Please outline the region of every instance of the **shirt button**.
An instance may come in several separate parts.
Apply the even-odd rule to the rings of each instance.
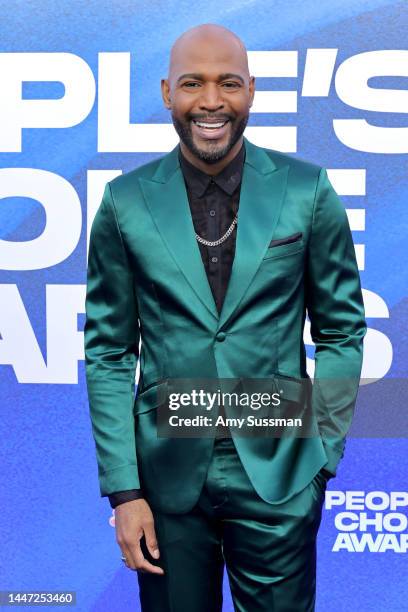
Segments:
[[[211,209],[209,212],[210,216],[215,216],[216,212],[214,209]]]
[[[226,336],[227,335],[223,332],[219,332],[216,336],[216,340],[219,342],[223,342],[225,340]]]
[[[214,257],[216,256],[212,257],[211,258],[211,262],[213,263],[217,263],[218,261],[218,257]]]

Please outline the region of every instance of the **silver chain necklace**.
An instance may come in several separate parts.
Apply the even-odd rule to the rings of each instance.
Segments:
[[[222,243],[230,236],[234,229],[237,223],[238,215],[237,213],[236,215],[230,226],[222,237],[214,241],[209,241],[203,238],[196,233],[195,235],[198,242],[199,242],[207,246],[217,246]]]

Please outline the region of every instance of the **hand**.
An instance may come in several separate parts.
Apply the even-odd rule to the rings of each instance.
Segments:
[[[151,564],[144,556],[141,547],[140,540],[144,536],[148,552],[154,559],[158,559],[160,555],[154,527],[153,515],[149,506],[145,499],[137,499],[118,505],[115,510],[115,521],[116,539],[122,551],[123,556],[126,557],[126,564],[129,569],[163,575],[164,571],[161,567]]]

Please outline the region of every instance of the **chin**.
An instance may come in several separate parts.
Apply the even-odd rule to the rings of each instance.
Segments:
[[[193,141],[194,149],[191,151],[202,160],[209,164],[218,162],[226,156],[234,144],[230,142],[224,143],[213,143],[209,142],[204,148],[201,143],[199,144]]]

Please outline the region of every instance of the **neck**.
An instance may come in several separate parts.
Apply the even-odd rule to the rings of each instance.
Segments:
[[[240,138],[230,150],[225,157],[224,157],[217,162],[212,164],[207,163],[193,154],[185,145],[181,140],[180,142],[180,149],[185,158],[192,164],[208,175],[214,176],[221,172],[226,165],[238,154],[243,144],[243,135]]]

